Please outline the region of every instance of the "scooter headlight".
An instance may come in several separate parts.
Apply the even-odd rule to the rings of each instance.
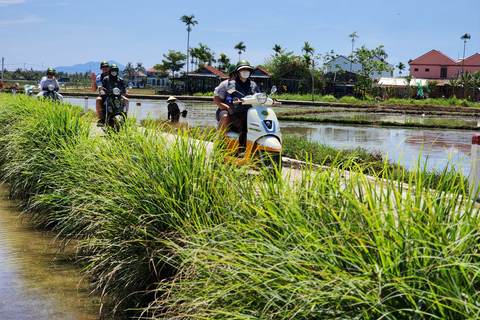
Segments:
[[[115,87],[113,90],[113,93],[116,95],[120,95],[121,91],[119,88]]]
[[[50,91],[54,91],[55,87],[53,84],[49,84],[51,85],[48,85],[48,90]]]
[[[267,95],[265,93],[261,93],[256,96],[258,97],[256,97],[260,104],[265,104],[267,100]]]

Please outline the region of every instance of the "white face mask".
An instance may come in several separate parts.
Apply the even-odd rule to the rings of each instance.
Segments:
[[[111,74],[113,76],[117,76],[118,72],[116,71],[112,71]]]
[[[246,70],[243,70],[239,72],[241,77],[245,79],[248,79],[250,75],[250,71]]]

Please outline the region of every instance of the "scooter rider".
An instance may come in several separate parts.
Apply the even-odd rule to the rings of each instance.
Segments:
[[[40,92],[37,94],[37,98],[43,98],[43,96],[48,90],[48,86],[50,85],[54,85],[54,90],[57,94],[63,103],[64,101],[63,96],[59,94],[58,93],[59,88],[60,90],[59,84],[57,80],[54,76],[55,74],[55,70],[51,67],[47,69],[47,75],[43,77],[42,78],[39,85]]]
[[[107,61],[103,61],[100,65],[100,69],[102,70],[102,74],[96,75],[93,73],[89,74],[92,81],[91,89],[94,92],[98,90],[98,84],[102,82],[103,83],[104,76],[105,77],[109,75],[109,64]],[[96,98],[95,105],[96,111],[98,119],[98,123],[99,125],[103,125],[105,121],[102,111],[103,105],[105,101],[105,95],[103,94],[98,94],[100,95]]]
[[[124,78],[122,78],[118,76],[119,72],[119,68],[116,64],[112,64],[111,66],[110,64],[110,73],[109,75],[104,77],[102,82],[103,86],[103,90],[100,93],[104,95],[106,91],[107,92],[111,91],[115,87],[119,88],[122,92],[126,92],[126,88],[127,88],[123,79]],[[99,124],[104,124],[105,120],[105,111],[103,108],[103,103],[102,106],[101,115],[104,122],[102,123],[99,120]],[[123,95],[121,96],[125,99],[126,105],[126,110],[128,113],[129,106],[128,99],[126,99]]]
[[[253,69],[246,60],[242,60],[237,63],[237,67],[236,69],[237,75],[234,81],[235,83],[235,92],[231,93],[228,93],[227,99],[233,111],[230,117],[232,125],[238,129],[239,137],[239,146],[246,147],[247,120],[247,112],[250,106],[244,106],[240,103],[237,104],[233,103],[235,100],[243,98],[245,96],[254,94],[259,92],[258,86],[250,78]]]

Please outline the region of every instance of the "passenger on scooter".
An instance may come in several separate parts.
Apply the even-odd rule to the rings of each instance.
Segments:
[[[227,88],[229,81],[234,79],[236,75],[236,65],[233,64],[228,67],[228,79],[223,81],[215,88],[214,93],[214,102],[218,108],[216,112],[216,119],[218,123],[217,129],[219,133],[219,137],[222,136],[224,137],[229,128],[230,122],[230,114],[232,114],[233,110],[230,105],[226,103],[227,93]]]
[[[90,76],[92,83],[91,88],[94,93],[98,90],[98,84],[102,82],[103,83],[104,76],[105,77],[109,75],[109,64],[107,61],[103,61],[100,65],[100,69],[102,70],[102,73],[98,75],[95,75],[95,73],[91,73]],[[98,119],[98,124],[104,124],[105,120],[102,115],[103,115],[102,110],[105,100],[105,95],[99,94],[99,95],[96,99],[95,103],[95,107]]]
[[[55,71],[53,68],[48,68],[47,71],[47,75],[43,77],[40,81],[39,88],[40,90],[38,94],[37,93],[37,98],[43,98],[45,92],[48,92],[48,86],[53,84],[55,89],[53,90],[56,92],[62,103],[64,102],[63,96],[59,94],[58,93],[59,88],[60,90],[59,84],[56,78],[54,77]]]
[[[102,83],[103,89],[100,93],[101,95],[105,95],[105,92],[111,91],[115,87],[119,88],[122,92],[126,92],[126,86],[123,78],[118,76],[119,70],[118,66],[115,63],[110,66],[110,74],[104,77]],[[104,104],[102,104],[101,111],[101,117],[99,121],[99,125],[103,125],[105,122],[105,112],[104,107],[103,109]],[[127,100],[123,95],[121,96],[125,99],[127,112],[128,112],[129,108],[128,98]],[[100,121],[103,120],[103,122]]]
[[[238,129],[239,137],[239,146],[246,147],[247,120],[247,112],[250,106],[242,106],[241,102],[235,105],[234,101],[242,98],[248,95],[251,95],[259,92],[258,86],[250,78],[253,69],[246,60],[242,60],[237,63],[236,71],[237,75],[234,81],[235,83],[235,92],[226,94],[233,112],[230,117],[232,125]]]

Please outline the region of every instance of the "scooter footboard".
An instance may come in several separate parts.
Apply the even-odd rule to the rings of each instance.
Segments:
[[[257,145],[259,150],[269,151],[274,152],[281,152],[282,150],[282,146],[281,142],[279,138],[274,136],[264,136],[257,140]]]

